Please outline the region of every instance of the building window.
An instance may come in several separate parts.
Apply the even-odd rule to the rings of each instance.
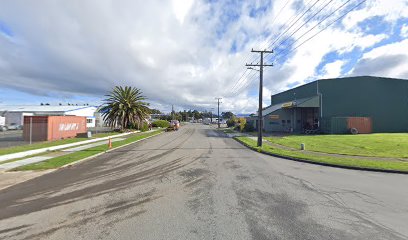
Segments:
[[[87,119],[87,123],[93,123],[93,119]]]

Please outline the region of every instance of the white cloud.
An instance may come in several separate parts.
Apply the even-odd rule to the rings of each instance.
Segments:
[[[180,23],[183,23],[185,18],[188,13],[194,2],[194,0],[172,0],[173,9],[177,19],[178,19]]]
[[[250,17],[251,9],[266,5],[270,1],[249,1],[239,2],[192,0],[152,1],[123,0],[119,2],[106,0],[70,1],[63,0],[34,2],[3,0],[0,9],[0,20],[13,29],[14,37],[0,35],[0,79],[4,87],[39,95],[66,96],[86,95],[96,97],[102,96],[115,85],[129,84],[140,88],[159,107],[173,104],[179,107],[194,107],[208,109],[215,105],[214,97],[224,97],[222,109],[240,112],[255,112],[257,108],[257,76],[237,93],[231,93],[230,89],[241,75],[244,68],[245,58],[248,62],[260,56],[250,53],[250,49],[261,47],[270,32],[269,43],[280,33],[295,13],[295,8],[289,4],[278,17],[274,19],[287,0],[272,1],[273,8]],[[330,27],[295,51],[283,65],[279,63],[265,71],[264,81],[265,87],[263,100],[265,105],[270,102],[270,94],[287,89],[289,85],[297,85],[317,77],[315,72],[326,54],[335,51],[346,54],[356,48],[368,49],[389,36],[385,34],[367,35],[354,26],[359,22],[376,15],[384,16],[387,21],[394,21],[406,13],[406,0],[393,1],[369,0],[366,8],[355,11],[344,21],[346,28]],[[326,73],[331,76],[339,74],[340,62],[335,61],[325,66]],[[293,37],[298,37],[317,22],[312,21]],[[304,39],[320,30],[316,28]],[[234,42],[236,51],[230,51]],[[273,54],[269,60],[274,60],[277,54]],[[306,19],[302,19],[297,26],[304,23]],[[388,55],[386,50],[378,55]],[[369,56],[363,55],[367,59],[374,59]]]
[[[375,75],[385,77],[404,78],[408,78],[408,39],[398,42],[385,45],[375,48],[368,52],[363,55],[356,65],[350,72],[351,75]]]
[[[392,23],[403,16],[408,16],[408,2],[405,0],[386,0],[388,1],[380,0],[373,0],[367,1],[365,7],[355,11],[353,11],[344,18],[343,22],[347,29],[351,29],[355,27],[359,23],[366,19],[376,16],[384,17],[384,20]]]
[[[401,37],[408,38],[408,24],[403,24],[401,28],[401,32],[400,33]]]
[[[333,62],[332,62],[325,65],[323,69],[324,73],[321,78],[335,78],[340,76],[341,74],[343,64],[344,66],[344,61],[338,60]]]

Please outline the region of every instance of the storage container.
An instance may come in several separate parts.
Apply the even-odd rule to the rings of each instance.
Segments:
[[[87,133],[86,121],[86,117],[74,116],[25,116],[24,121],[23,136],[25,141],[34,141],[49,141],[68,138],[76,137],[78,133]]]

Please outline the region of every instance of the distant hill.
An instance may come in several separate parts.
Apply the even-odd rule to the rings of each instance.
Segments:
[[[249,117],[250,114],[236,114],[237,117]]]

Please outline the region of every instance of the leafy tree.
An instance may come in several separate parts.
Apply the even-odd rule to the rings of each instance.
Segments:
[[[150,109],[150,113],[153,114],[162,114],[162,112],[160,110],[156,109]]]
[[[228,127],[234,127],[236,126],[238,122],[238,118],[237,118],[234,116],[231,117],[231,118],[226,121]]]
[[[149,105],[147,102],[143,102],[148,98],[144,97],[140,89],[128,86],[123,87],[121,86],[117,86],[107,95],[104,96],[108,97],[102,101],[104,102],[100,108],[104,121],[111,127],[115,127],[119,125],[122,130],[132,125],[137,125],[139,129],[141,124],[145,120],[150,112]]]
[[[159,119],[162,120],[171,121],[172,120],[172,116],[170,115],[162,115],[164,116],[160,116]]]
[[[222,112],[221,115],[223,119],[230,119],[234,116],[236,116],[231,112]]]
[[[195,110],[192,112],[193,114],[194,119],[198,119],[202,118],[202,115],[199,111]]]
[[[174,119],[180,121],[182,121],[182,114],[178,112],[177,112],[175,113],[174,114]]]

